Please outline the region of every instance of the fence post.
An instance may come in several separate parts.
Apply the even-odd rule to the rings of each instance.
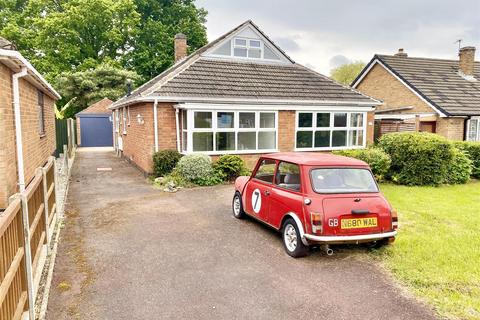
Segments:
[[[21,200],[22,220],[24,241],[25,259],[25,265],[27,288],[28,303],[29,311],[29,320],[35,319],[34,308],[35,310],[35,304],[33,282],[32,261],[31,257],[30,234],[30,229],[28,211],[28,203],[26,198],[24,194],[16,194],[10,197],[10,202],[11,201],[17,198]]]
[[[68,151],[68,147],[67,145],[63,145],[64,161],[65,161],[64,168],[66,168],[67,171],[66,171],[68,174],[68,156],[69,158]]]
[[[55,214],[56,214],[58,218],[60,209],[59,205],[59,202],[57,190],[58,184],[58,174],[57,167],[56,158],[52,156],[51,158],[53,162],[54,178],[54,184],[55,184],[54,188],[55,200],[56,206],[56,210]]]
[[[47,245],[47,254],[49,253],[50,249],[50,244],[49,223],[49,211],[50,209],[48,205],[49,201],[48,200],[48,189],[47,178],[46,173],[47,173],[44,167],[41,167],[37,169],[37,174],[41,174],[42,176],[44,203],[44,208],[45,230],[45,242]]]

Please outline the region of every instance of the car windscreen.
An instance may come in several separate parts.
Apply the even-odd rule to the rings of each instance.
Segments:
[[[355,168],[320,168],[311,170],[311,180],[314,191],[318,193],[359,193],[378,192],[378,187],[371,172],[367,169]]]

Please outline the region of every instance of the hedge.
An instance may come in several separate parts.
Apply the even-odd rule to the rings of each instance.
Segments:
[[[474,142],[463,141],[459,142],[454,142],[455,147],[465,152],[469,157],[472,162],[473,168],[472,172],[472,176],[476,178],[480,178],[480,142]]]
[[[372,147],[367,149],[343,150],[335,151],[332,153],[339,155],[355,158],[363,161],[369,164],[370,167],[377,180],[380,181],[384,180],[389,171],[391,164],[391,160],[389,155],[381,149]]]
[[[182,156],[178,151],[174,150],[163,150],[158,152],[154,153],[153,158],[153,170],[155,177],[164,176],[172,172],[175,167]]]
[[[418,133],[404,132],[397,132],[383,135],[379,140],[378,146],[391,156],[392,163],[389,174],[392,180],[404,185],[438,185],[446,182],[448,169],[451,164],[454,157],[454,147],[452,143],[439,135],[423,132]]]
[[[465,152],[457,148],[454,148],[453,153],[453,158],[451,163],[448,169],[445,182],[449,184],[463,184],[468,182],[472,173],[472,161]]]

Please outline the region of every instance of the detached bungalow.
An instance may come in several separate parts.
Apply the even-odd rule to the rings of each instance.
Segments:
[[[56,145],[54,104],[61,97],[53,88],[37,71],[15,48],[11,43],[0,37],[0,212],[7,207],[9,197],[18,192],[24,190],[35,176],[35,171],[38,167],[43,166],[54,153]]]
[[[455,60],[409,57],[401,48],[396,55],[375,55],[352,84],[352,87],[367,95],[383,101],[385,103],[376,109],[375,116],[377,135],[394,131],[424,131],[436,133],[452,140],[459,140],[480,141],[480,62],[474,62],[475,47],[462,47],[459,52],[459,59]]]
[[[323,151],[352,148],[362,148],[373,141],[374,108],[379,102],[333,81],[327,77],[294,62],[251,21],[247,21],[226,34],[187,56],[187,38],[181,33],[175,37],[175,62],[173,66],[128,95],[115,102],[110,108],[114,111],[114,143],[116,150],[146,172],[152,172],[152,156],[155,151],[166,149],[176,149],[183,153],[203,153],[215,156],[225,154],[240,154],[249,163],[255,161],[259,154],[281,151]]]

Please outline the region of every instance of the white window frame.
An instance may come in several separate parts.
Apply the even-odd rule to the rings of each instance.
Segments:
[[[367,112],[363,111],[346,111],[342,110],[328,111],[315,111],[297,111],[295,118],[295,133],[294,137],[295,141],[295,151],[329,151],[334,150],[357,149],[361,149],[366,147],[367,133]],[[361,146],[342,146],[332,147],[333,131],[347,131],[347,138],[346,136],[347,145],[349,140],[351,131],[356,130],[360,130],[363,129],[363,142]],[[312,147],[301,148],[297,146],[297,133],[300,131],[312,131]],[[329,147],[315,147],[315,131],[330,131],[330,140]],[[317,113],[330,113],[330,120],[329,127],[321,127],[317,128]],[[346,121],[348,125],[345,127],[334,127],[334,115],[337,113],[346,113],[347,117]],[[312,114],[312,127],[299,127],[299,116],[303,113]],[[356,113],[362,114],[362,127],[354,127],[350,126],[351,115]]]
[[[257,39],[241,37],[234,37],[231,42],[231,56],[240,59],[258,59],[264,59],[264,43],[261,39]],[[246,57],[238,56],[235,55],[235,48],[240,48],[247,49],[247,55]],[[249,51],[251,48],[254,49],[260,49],[260,57],[249,57]],[[256,41],[260,42],[260,47],[251,47],[250,45],[250,41]],[[237,39],[246,41],[246,45],[244,46],[235,44]]]
[[[127,126],[130,126],[131,122],[130,109],[129,105],[127,108]]]
[[[278,147],[279,143],[278,138],[278,111],[274,110],[264,110],[260,111],[254,110],[239,110],[241,111],[217,109],[219,110],[205,109],[186,109],[187,115],[187,129],[185,130],[187,133],[187,150],[181,152],[185,154],[194,153],[200,153],[210,155],[237,154],[248,154],[269,153],[278,152]],[[193,151],[193,132],[212,132],[213,136],[213,148],[216,149],[216,132],[235,132],[235,150],[215,151]],[[238,132],[256,132],[256,148],[253,150],[238,150]],[[194,112],[208,112],[212,114],[212,128],[194,128]],[[259,141],[259,132],[275,132],[275,148],[269,149],[258,149]],[[222,112],[234,113],[234,128],[217,128],[217,114]],[[255,113],[255,128],[239,128],[239,113]],[[260,113],[273,113],[275,116],[274,128],[260,128]]]
[[[126,135],[127,133],[127,111],[126,107],[123,107],[122,114],[122,120],[123,130],[123,134]]]
[[[471,117],[471,118],[467,120],[466,129],[467,129],[466,136],[466,141],[476,141],[480,141],[480,116],[474,116],[476,117]],[[477,121],[477,128],[475,136],[476,137],[472,140],[470,138],[470,124],[472,120]]]

